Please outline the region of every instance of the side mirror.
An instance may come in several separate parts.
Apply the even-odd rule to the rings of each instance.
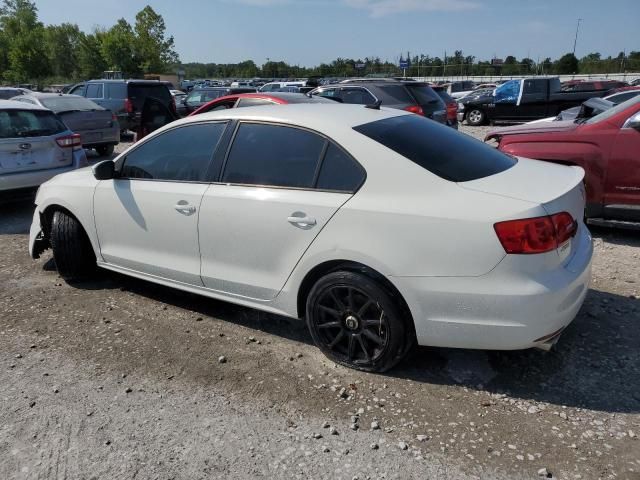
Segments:
[[[640,112],[639,112],[634,115],[628,119],[627,119],[623,125],[623,128],[629,128],[634,129],[640,131]]]
[[[100,162],[93,166],[92,169],[93,174],[96,180],[109,180],[115,178],[115,163],[111,160],[107,160]]]

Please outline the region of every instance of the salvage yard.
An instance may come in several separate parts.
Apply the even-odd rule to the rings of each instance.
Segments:
[[[33,207],[29,201],[0,207],[0,460],[0,478],[74,479],[79,478],[197,478],[466,479],[640,479],[640,236],[635,232],[593,229],[595,250],[591,290],[577,318],[564,333],[554,351],[493,352],[420,347],[387,375],[366,374],[334,365],[314,347],[303,323],[174,290],[106,271],[94,281],[67,285],[56,273],[50,251],[34,262],[27,253],[27,242]],[[461,130],[482,138],[487,128],[461,126]]]

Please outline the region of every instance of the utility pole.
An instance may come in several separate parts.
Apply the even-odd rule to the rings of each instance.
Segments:
[[[576,32],[574,41],[573,52],[574,57],[575,55],[576,46],[578,35],[578,34],[580,23],[582,20],[580,17],[577,22]]]

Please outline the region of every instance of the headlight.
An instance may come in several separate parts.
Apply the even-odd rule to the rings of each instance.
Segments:
[[[456,104],[458,105],[458,109],[459,111],[464,110],[464,105],[461,103]]]

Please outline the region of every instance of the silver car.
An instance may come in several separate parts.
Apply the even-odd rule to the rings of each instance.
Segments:
[[[114,148],[120,141],[120,126],[116,117],[111,111],[82,96],[56,93],[32,93],[32,94],[15,97],[12,100],[38,105],[55,112],[73,132],[80,134],[83,147],[89,149],[95,149],[100,156],[109,156],[113,154]]]
[[[32,189],[56,175],[88,165],[86,155],[81,144],[80,135],[74,133],[51,111],[40,106],[9,100],[0,100],[0,197],[4,193],[21,189]]]

